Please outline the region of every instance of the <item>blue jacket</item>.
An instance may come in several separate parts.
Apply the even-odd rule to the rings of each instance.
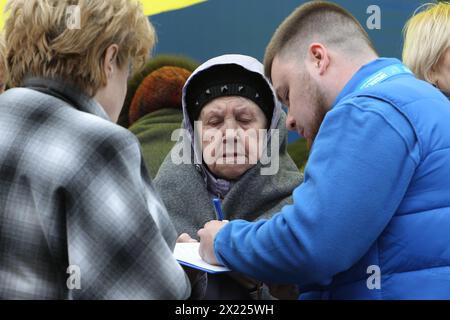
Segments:
[[[361,89],[360,84],[388,66],[401,64],[397,59],[377,59],[361,68],[344,88],[333,107],[327,114],[317,135],[305,173],[305,182],[293,192],[294,204],[286,207],[272,219],[251,223],[244,221],[233,221],[223,228],[215,240],[215,253],[220,262],[235,270],[268,282],[298,284],[303,293],[299,298],[344,299],[405,299],[450,298],[450,103],[444,95],[430,85],[415,78],[410,74],[398,74],[369,87]]]

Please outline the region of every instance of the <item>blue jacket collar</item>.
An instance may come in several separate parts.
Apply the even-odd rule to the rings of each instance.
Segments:
[[[347,96],[355,92],[361,83],[370,76],[380,70],[388,66],[401,63],[401,61],[395,58],[378,58],[365,65],[360,68],[346,85],[336,99],[332,107],[333,108],[343,100]]]
[[[450,101],[450,92],[446,92],[441,90],[441,91]]]

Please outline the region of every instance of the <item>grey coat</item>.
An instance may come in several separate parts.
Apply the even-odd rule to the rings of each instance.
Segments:
[[[68,83],[50,79],[28,78],[24,84],[25,88],[16,88],[9,90],[0,96],[0,299],[52,300],[89,299],[184,299],[190,296],[190,284],[188,278],[172,255],[177,235],[144,167],[138,141],[130,132],[112,123],[100,105]]]

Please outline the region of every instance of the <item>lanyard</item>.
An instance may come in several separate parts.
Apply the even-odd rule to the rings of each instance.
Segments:
[[[377,72],[366,79],[359,85],[357,90],[360,90],[371,87],[375,85],[385,81],[388,79],[401,74],[414,74],[404,65],[400,63],[388,66]]]

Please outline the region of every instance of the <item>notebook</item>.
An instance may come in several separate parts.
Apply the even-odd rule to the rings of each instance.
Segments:
[[[215,266],[207,263],[200,258],[199,251],[200,243],[177,243],[175,247],[174,254],[175,259],[182,265],[209,273],[214,274],[228,272],[232,271],[226,267],[220,266]]]

